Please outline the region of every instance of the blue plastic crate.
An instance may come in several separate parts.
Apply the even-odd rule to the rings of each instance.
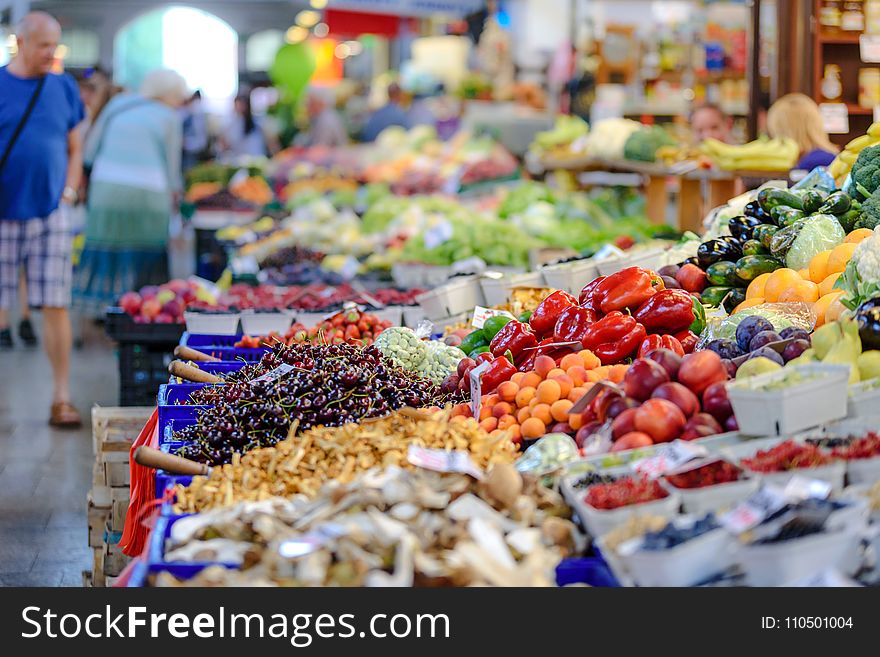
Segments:
[[[161,384],[157,396],[157,403],[159,406],[168,405],[191,405],[190,398],[191,394],[203,388],[215,384],[193,383],[182,383],[178,384]]]
[[[164,444],[166,438],[166,432],[165,428],[169,426],[172,421],[176,420],[180,421],[189,420],[195,421],[201,411],[212,407],[211,405],[158,405],[158,419],[159,441],[160,445]]]
[[[270,347],[250,348],[233,347],[242,337],[241,335],[233,336],[190,333],[186,332],[181,337],[180,345],[187,346],[225,361],[243,360],[247,362],[259,362],[264,354],[270,351]]]
[[[233,348],[235,343],[239,341],[243,336],[242,334],[232,336],[228,335],[219,335],[184,332],[180,340],[181,345],[190,347],[198,350],[202,350],[206,347],[224,347]]]
[[[219,565],[230,568],[238,568],[238,566],[232,566],[225,564],[153,564],[139,563],[131,575],[128,581],[127,587],[132,588],[146,587],[150,576],[165,572],[170,574],[180,580],[186,581],[194,577],[208,565]]]
[[[163,470],[157,470],[155,476],[155,493],[156,499],[161,499],[164,495],[165,491],[168,487],[178,484],[185,486],[189,486],[192,481],[192,476],[186,475],[171,474]],[[175,441],[161,445],[160,450],[167,453],[173,453],[183,446],[188,443]],[[170,505],[163,505],[162,510],[162,515],[168,515],[170,512]]]
[[[196,423],[196,417],[190,418],[171,418],[162,428],[158,435],[158,442],[160,449],[165,445],[174,443],[183,444],[183,443],[173,438],[173,433]]]
[[[563,586],[571,584],[580,583],[595,587],[619,587],[619,584],[604,560],[598,557],[591,558],[580,558],[566,559],[560,562],[556,569],[556,576],[557,586]]]
[[[206,362],[198,364],[200,370],[223,377],[222,376],[241,370],[244,366],[249,364],[244,361],[220,361],[216,362]],[[176,378],[172,376],[169,379],[169,383],[176,383]]]
[[[151,535],[147,556],[147,561],[150,565],[177,566],[186,566],[197,569],[196,572],[211,565],[221,565],[231,568],[238,568],[239,564],[234,564],[219,562],[176,562],[170,563],[165,561],[165,543],[175,522],[192,514],[179,514],[158,518]]]

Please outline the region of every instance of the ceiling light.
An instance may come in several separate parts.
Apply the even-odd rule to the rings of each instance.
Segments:
[[[313,27],[319,22],[321,17],[319,12],[311,10],[303,10],[297,14],[296,19],[297,24],[307,28]]]
[[[308,36],[308,31],[306,28],[299,26],[292,26],[285,32],[285,39],[288,43],[295,44],[304,41]]]

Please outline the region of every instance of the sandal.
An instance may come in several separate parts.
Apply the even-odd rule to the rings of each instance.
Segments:
[[[78,428],[82,426],[82,421],[79,413],[75,407],[68,402],[54,402],[51,407],[49,425],[60,428]]]

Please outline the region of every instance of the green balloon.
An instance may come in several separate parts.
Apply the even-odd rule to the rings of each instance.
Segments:
[[[276,54],[275,59],[269,71],[270,77],[275,85],[285,90],[292,100],[296,100],[306,87],[316,68],[315,56],[311,48],[304,41],[293,44],[286,44],[281,47]]]

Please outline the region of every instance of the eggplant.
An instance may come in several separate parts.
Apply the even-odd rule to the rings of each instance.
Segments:
[[[845,213],[850,209],[852,200],[850,196],[843,191],[838,191],[829,195],[819,209],[817,213],[824,214],[829,214],[840,215]]]
[[[743,243],[743,256],[754,255],[769,255],[769,250],[765,248],[761,242],[756,239],[750,239]]]
[[[754,228],[764,222],[754,217],[744,216],[732,217],[728,222],[728,227],[733,237],[737,238],[741,243],[751,239]]]
[[[772,223],[772,219],[767,211],[766,211],[760,206],[756,200],[747,203],[744,207],[743,214],[746,216],[758,219],[763,223]]]
[[[880,297],[875,297],[862,303],[856,311],[855,319],[859,327],[859,333],[864,350],[880,349]]]
[[[699,245],[697,254],[698,264],[704,270],[714,263],[724,260],[731,261],[738,260],[742,255],[741,248],[733,248],[728,240],[736,244],[736,241],[731,237],[727,237],[726,240],[723,238],[709,240]]]
[[[742,255],[742,245],[741,241],[732,236],[722,236],[716,239],[729,245],[730,249],[730,257],[724,259],[729,260],[738,260]]]
[[[745,300],[746,294],[746,289],[741,287],[733,287],[722,300],[721,304],[725,311],[732,313],[737,306]]]
[[[816,213],[825,201],[827,195],[819,189],[810,189],[802,195],[803,210],[807,214],[811,214]]]
[[[700,266],[699,259],[695,256],[691,256],[686,259],[682,262],[680,266],[683,266],[687,264],[692,264],[696,266]]]

